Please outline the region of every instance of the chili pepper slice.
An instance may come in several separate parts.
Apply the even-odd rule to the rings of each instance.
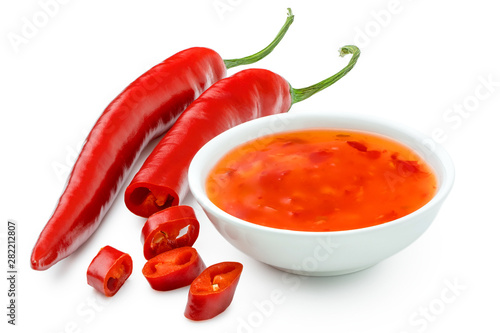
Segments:
[[[134,213],[140,215],[146,212],[152,213],[158,211],[160,207],[152,207],[144,193],[155,191],[160,191],[168,197],[165,202],[177,203],[188,193],[187,175],[189,164],[196,153],[204,144],[217,135],[236,125],[256,118],[279,113],[287,112],[293,104],[301,101],[330,86],[349,72],[354,66],[359,56],[360,52],[357,46],[349,45],[340,48],[340,55],[353,54],[347,66],[336,74],[312,86],[300,89],[291,88],[290,84],[282,77],[270,71],[262,69],[248,69],[239,72],[230,77],[220,80],[206,91],[184,111],[173,126],[160,141],[146,160],[125,191],[125,201],[129,209]]]
[[[152,215],[147,220],[142,230],[142,240],[144,244],[144,258],[148,260],[159,254],[179,247],[192,246],[198,237],[199,231],[199,223],[192,207],[184,205],[173,206]]]
[[[225,77],[227,68],[256,62],[270,53],[280,41],[293,21],[290,9],[288,18],[276,38],[263,50],[245,58],[224,60],[214,50],[199,47],[191,48],[175,54],[142,75],[117,96],[104,111],[89,134],[70,175],[68,182],[53,214],[42,231],[33,249],[31,257],[31,267],[36,270],[45,270],[71,254],[85,242],[96,230],[113,202],[121,186],[144,147],[155,138],[166,132],[185,108],[213,83]],[[161,188],[152,186],[146,191],[139,191],[127,202],[139,215],[148,216],[154,212],[177,203]],[[135,205],[137,195],[149,204]]]
[[[166,291],[188,286],[206,267],[203,261],[196,250],[191,247],[181,247],[160,254],[147,261],[142,270],[143,274],[152,288],[159,291]]]
[[[191,284],[188,296],[188,299],[184,314],[186,318],[197,321],[210,319],[222,313],[231,303],[241,274],[243,269],[243,264],[236,262],[223,262],[211,266],[204,270]]]
[[[87,271],[87,283],[103,294],[108,297],[115,295],[132,273],[133,265],[131,256],[110,246],[105,246],[99,251],[90,264]]]

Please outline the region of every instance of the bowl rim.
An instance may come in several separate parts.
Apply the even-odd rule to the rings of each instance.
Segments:
[[[441,205],[453,186],[455,175],[454,164],[450,156],[443,146],[426,135],[409,126],[391,119],[358,113],[354,113],[315,111],[300,111],[267,116],[248,121],[227,130],[208,141],[196,154],[190,164],[188,172],[188,182],[191,193],[200,206],[214,215],[220,215],[231,223],[244,228],[263,231],[283,235],[297,235],[310,237],[357,234],[393,227],[402,224],[419,214],[424,214],[435,207]],[[331,118],[382,126],[395,130],[420,143],[426,142],[433,145],[429,152],[434,155],[443,167],[444,175],[433,198],[423,206],[411,213],[394,220],[372,226],[354,229],[335,231],[307,231],[284,229],[265,226],[243,220],[224,211],[215,205],[208,197],[204,189],[205,179],[201,179],[201,173],[205,163],[205,157],[210,158],[209,152],[222,143],[231,142],[231,137],[238,136],[236,132],[261,128],[275,119],[290,118],[295,121],[304,120]],[[295,129],[286,128],[281,130],[271,131],[271,133],[286,132],[309,128],[335,128],[330,126],[308,126]],[[267,133],[249,138],[235,145],[225,148],[222,156],[230,150],[243,143],[271,134]],[[387,136],[401,143],[400,139],[393,138],[388,134],[367,130],[365,131]],[[417,151],[421,158],[429,163],[427,158]],[[415,147],[409,147],[416,152]],[[336,128],[346,128],[340,126]],[[404,143],[407,147],[409,144]]]

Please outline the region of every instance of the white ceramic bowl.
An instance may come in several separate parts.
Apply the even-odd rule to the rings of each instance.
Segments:
[[[196,155],[190,165],[188,176],[189,185],[192,193],[220,234],[235,247],[254,259],[288,272],[306,275],[325,276],[346,274],[367,268],[399,252],[420,237],[432,222],[452,187],[454,179],[454,167],[451,159],[444,149],[427,137],[409,127],[379,118],[357,115],[320,112],[295,112],[260,118],[237,126],[219,135],[206,144]],[[417,211],[393,221],[379,225],[355,230],[324,232],[309,232],[285,230],[262,226],[244,221],[221,210],[208,199],[205,189],[205,182],[208,173],[219,159],[230,150],[247,141],[272,133],[304,129],[309,128],[335,128],[367,131],[387,136],[409,146],[428,162],[436,173],[438,180],[438,189],[433,199]]]

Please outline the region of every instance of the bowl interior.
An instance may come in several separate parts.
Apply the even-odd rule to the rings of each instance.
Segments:
[[[269,116],[250,121],[237,126],[223,133],[209,141],[196,155],[191,163],[188,176],[190,188],[193,194],[203,207],[215,210],[215,212],[225,215],[231,216],[218,208],[207,198],[205,188],[206,177],[215,164],[229,151],[243,143],[273,133],[315,128],[344,129],[367,131],[386,136],[406,145],[423,158],[432,168],[435,172],[438,180],[438,189],[433,199],[421,209],[429,205],[447,195],[451,188],[454,180],[454,169],[452,161],[444,148],[425,135],[407,126],[392,121],[364,115],[346,114],[319,112],[301,112]]]

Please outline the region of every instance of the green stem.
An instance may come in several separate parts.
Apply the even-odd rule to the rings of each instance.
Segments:
[[[294,16],[290,8],[288,8],[288,13],[287,18],[285,23],[275,38],[267,47],[260,51],[252,55],[242,58],[236,59],[232,59],[224,60],[227,69],[238,66],[243,65],[251,64],[256,62],[267,56],[270,52],[271,53],[281,40],[294,20]]]
[[[347,54],[353,54],[347,66],[340,71],[334,75],[318,83],[311,86],[299,89],[291,88],[292,104],[302,101],[308,98],[318,92],[328,87],[337,81],[348,73],[354,66],[359,58],[360,52],[359,48],[353,45],[348,45],[343,47],[339,50],[341,58]]]

